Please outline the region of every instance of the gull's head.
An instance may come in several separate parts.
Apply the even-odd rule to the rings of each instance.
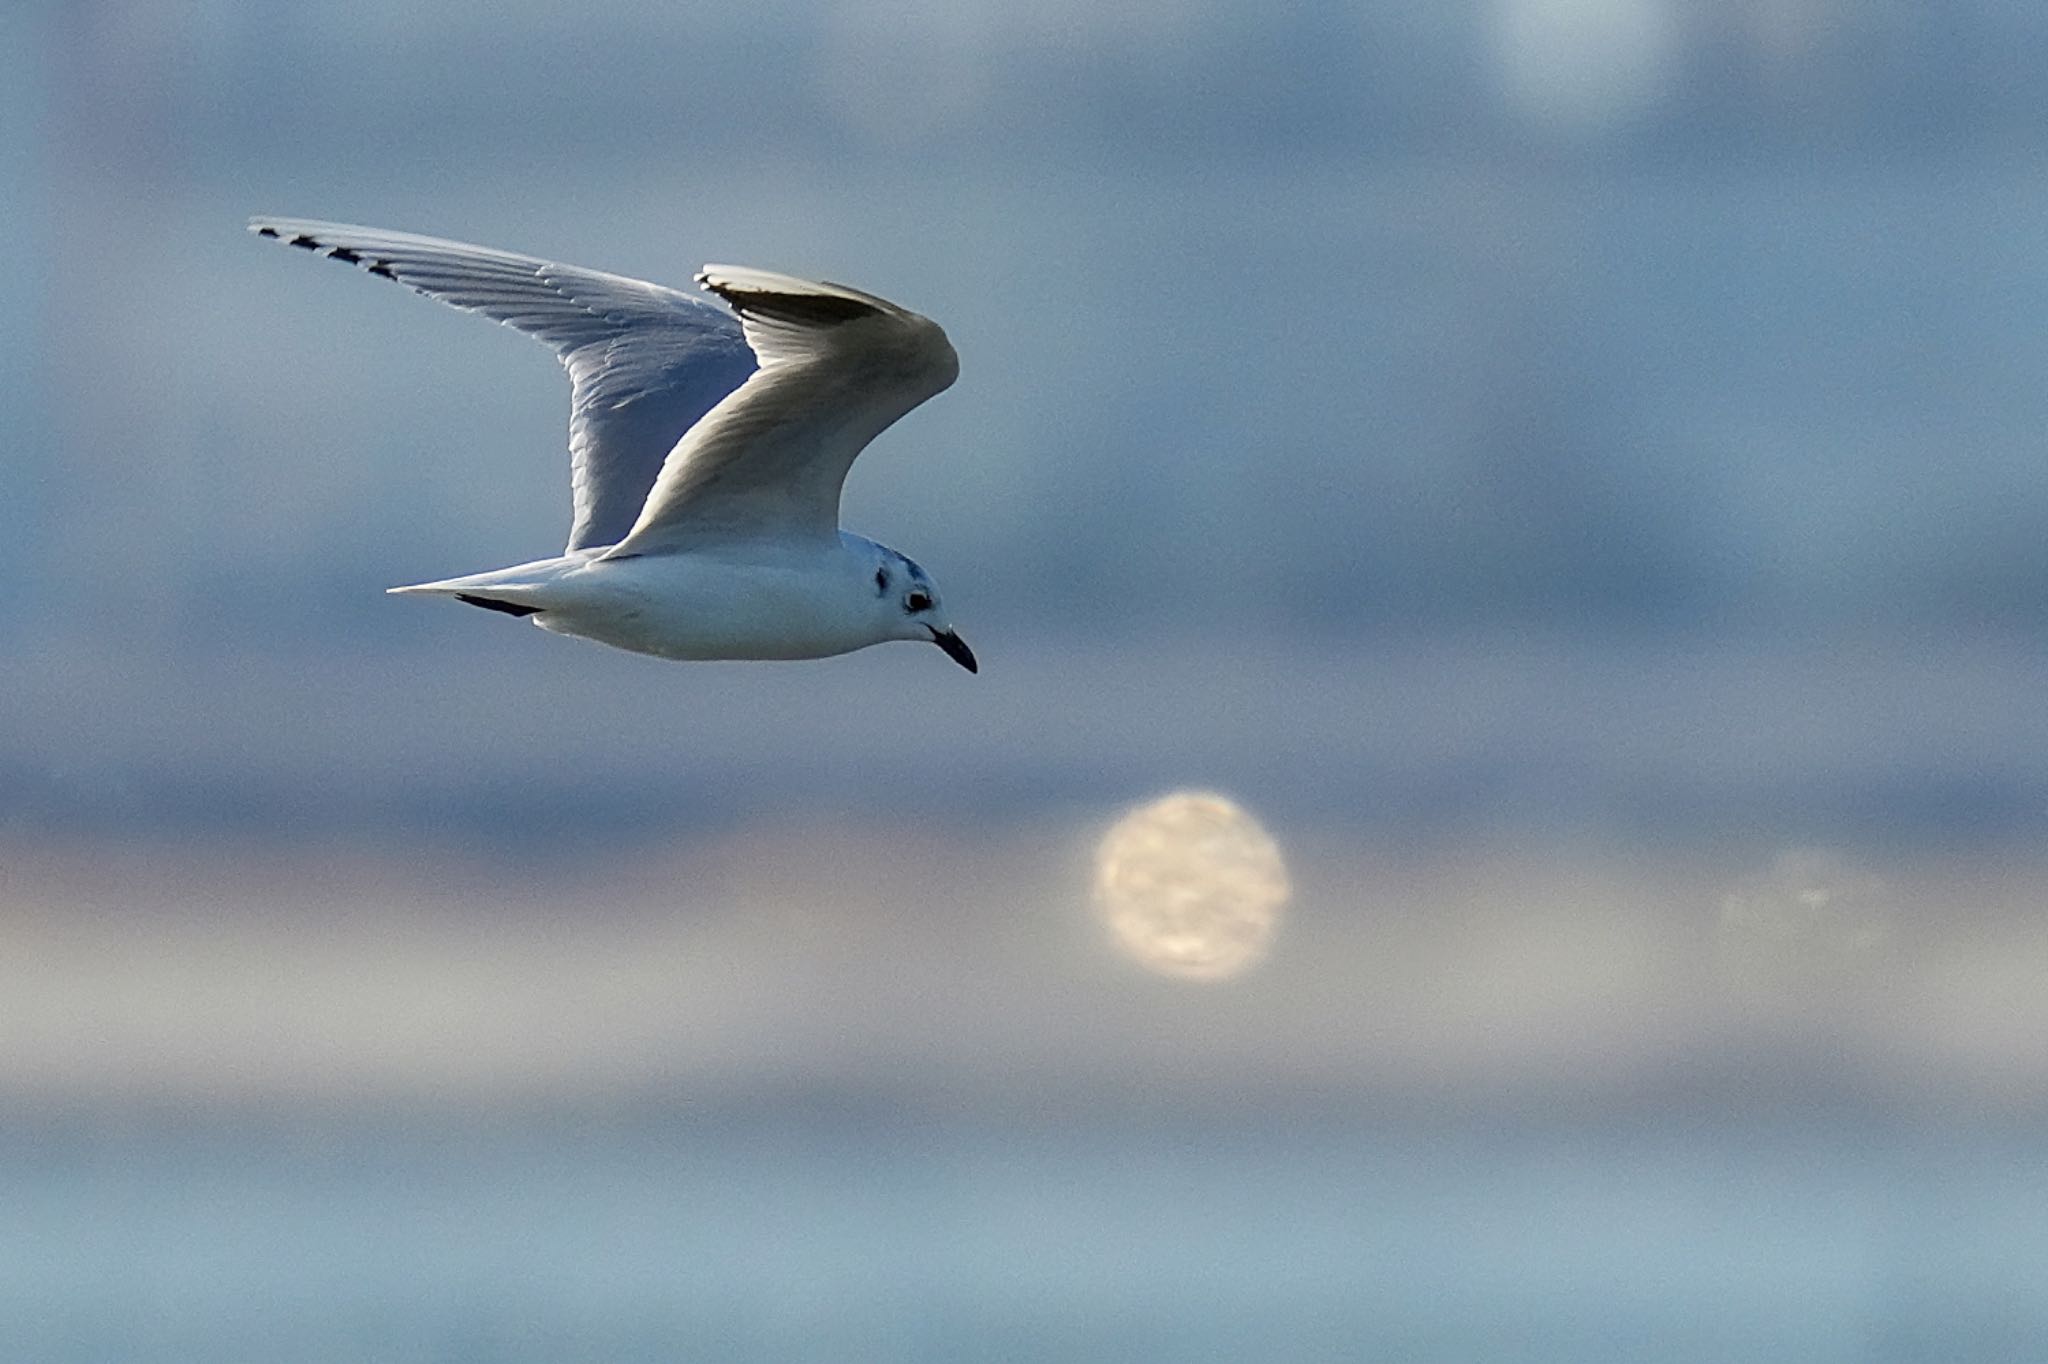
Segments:
[[[903,555],[877,546],[880,552],[871,571],[870,581],[877,610],[882,614],[885,638],[916,641],[935,644],[957,663],[971,673],[979,671],[974,654],[949,624],[937,587],[923,569]]]

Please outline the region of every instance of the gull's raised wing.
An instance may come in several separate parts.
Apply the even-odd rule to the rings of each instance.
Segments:
[[[761,367],[699,421],[669,455],[637,520],[613,557],[713,539],[836,537],[841,486],[855,457],[884,428],[955,381],[958,357],[938,324],[879,298],[850,288],[739,267],[707,266],[697,280],[733,307]]]
[[[401,283],[428,297],[491,318],[551,345],[573,382],[570,434],[573,515],[569,550],[615,545],[633,526],[670,450],[703,415],[744,382],[756,363],[735,319],[705,298],[629,278],[438,238],[313,220],[256,217],[248,225],[253,232]]]

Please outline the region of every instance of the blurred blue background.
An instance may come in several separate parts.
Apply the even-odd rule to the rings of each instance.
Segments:
[[[2039,686],[2047,660],[2048,12],[2002,0],[1465,0],[1399,5],[622,4],[17,0],[0,15],[0,474],[15,512],[0,619],[0,1354],[29,1359],[2028,1359],[2048,1357],[2048,730]],[[567,529],[561,374],[531,341],[244,234],[249,213],[326,217],[457,237],[677,284],[710,259],[845,279],[940,319],[963,356],[961,383],[884,436],[853,473],[846,520],[930,567],[985,667],[970,679],[927,648],[792,665],[667,666],[380,590],[553,553]],[[1088,906],[1089,846],[1123,806],[1183,786],[1229,792],[1285,850],[1296,895],[1265,964],[1221,985],[1154,979],[1112,953]]]

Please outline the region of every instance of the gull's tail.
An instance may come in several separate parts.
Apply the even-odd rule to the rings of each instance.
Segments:
[[[556,604],[548,578],[532,573],[538,564],[516,567],[443,580],[387,588],[389,595],[412,595],[448,597],[474,606],[522,617],[535,615]]]

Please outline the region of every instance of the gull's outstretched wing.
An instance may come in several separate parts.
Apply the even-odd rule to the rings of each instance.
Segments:
[[[476,312],[540,339],[554,349],[573,381],[570,431],[573,513],[569,550],[613,545],[633,526],[668,454],[687,430],[754,371],[755,360],[734,318],[705,298],[628,278],[426,236],[310,220],[255,218],[249,230],[403,284],[458,308]]]
[[[939,325],[877,297],[841,286],[735,267],[707,266],[697,280],[734,307],[761,368],[701,419],[670,453],[630,533],[610,554],[619,557],[710,539],[837,536],[840,489],[856,455],[884,428],[953,382],[959,370],[956,354]]]

